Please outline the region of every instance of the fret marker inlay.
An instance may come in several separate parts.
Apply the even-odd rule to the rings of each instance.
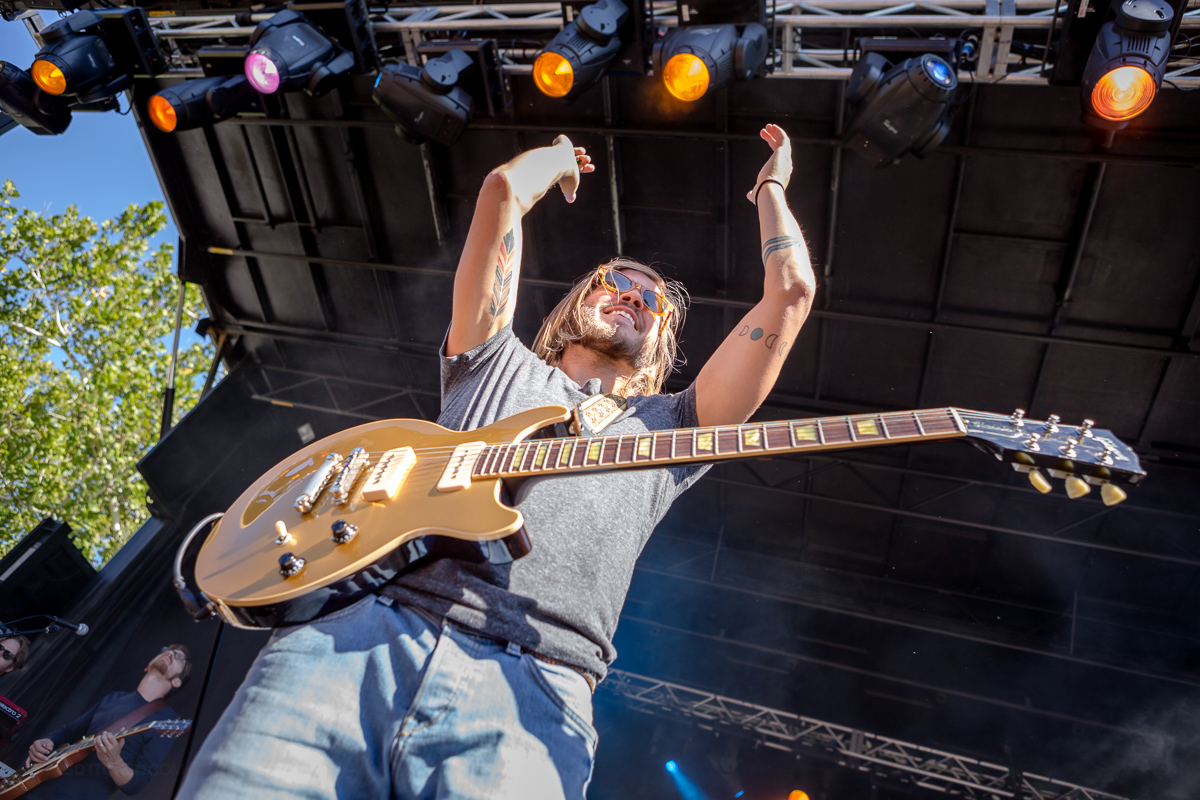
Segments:
[[[855,422],[855,426],[858,433],[862,435],[879,435],[880,433],[875,421],[870,419],[868,420],[859,420]]]

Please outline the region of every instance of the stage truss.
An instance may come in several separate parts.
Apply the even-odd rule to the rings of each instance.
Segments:
[[[1034,800],[1126,800],[1120,796],[1039,775],[1014,771],[1010,768],[913,744],[655,679],[613,669],[599,686],[621,698],[635,710],[687,719],[705,730],[736,728],[765,746],[802,756],[811,754],[836,761],[839,765],[954,796],[992,800],[1002,798],[1030,798]]]
[[[1063,25],[1069,6],[1052,0],[809,0],[774,3],[772,32],[775,49],[769,79],[846,80],[857,57],[852,41],[859,36],[889,35],[951,37],[969,33],[979,40],[973,68],[959,71],[962,82],[1046,85],[1052,64],[1036,54],[1037,46],[1044,53]],[[459,37],[547,40],[564,25],[562,6],[557,1],[491,5],[371,6],[371,20],[376,41],[387,54],[418,65],[422,59],[419,48],[426,40]],[[171,57],[172,72],[186,78],[201,75],[194,49],[206,45],[243,46],[256,24],[272,15],[234,11],[217,14],[152,12],[151,26]],[[1167,68],[1165,87],[1200,88],[1200,55],[1175,55]],[[526,41],[500,49],[504,70],[511,75],[529,74],[538,44]],[[674,0],[651,0],[646,29],[664,29],[679,25]],[[1180,31],[1200,30],[1200,0],[1190,0]],[[35,10],[22,15],[35,38],[43,23]],[[830,37],[840,40],[840,46],[828,46]],[[815,36],[824,41],[814,46],[808,39]]]

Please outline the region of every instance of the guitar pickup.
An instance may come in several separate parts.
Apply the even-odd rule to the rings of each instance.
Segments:
[[[480,441],[462,443],[455,448],[436,486],[436,491],[444,493],[466,490],[470,486],[472,473],[476,460],[487,443]]]
[[[362,498],[373,503],[387,500],[394,496],[416,462],[416,455],[411,445],[386,451],[381,457],[369,475],[362,491]]]

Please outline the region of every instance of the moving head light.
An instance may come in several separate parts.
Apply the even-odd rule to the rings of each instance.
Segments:
[[[16,122],[39,135],[55,135],[63,133],[68,127],[72,118],[66,99],[48,94],[42,91],[26,71],[6,62],[0,62],[0,108]]]
[[[1145,111],[1153,100],[1161,83],[1171,44],[1170,28],[1174,15],[1173,7],[1162,0],[1124,0],[1117,8],[1115,20],[1107,22],[1102,26],[1093,46],[1081,79],[1084,120],[1094,126],[1115,130],[1125,128],[1130,120]]]
[[[765,27],[757,23],[751,23],[744,26],[740,34],[733,24],[673,29],[665,38],[655,43],[653,50],[653,66],[655,74],[661,76],[669,93],[677,99],[688,102],[699,100],[711,89],[718,89],[728,85],[735,79],[748,80],[763,73],[768,45],[768,36]]]
[[[150,120],[159,130],[165,133],[193,129],[231,117],[241,110],[255,103],[260,95],[250,84],[244,75],[229,77],[210,77],[186,81],[159,91],[148,100],[147,109]]]
[[[258,24],[250,40],[250,50],[244,62],[244,73],[253,88],[262,94],[303,89],[313,97],[318,97],[330,91],[339,79],[356,67],[355,54],[325,35],[303,15],[291,10],[284,10]]]
[[[385,113],[397,123],[397,132],[412,143],[419,144],[429,139],[448,145],[454,144],[461,136],[474,111],[474,101],[470,94],[458,85],[461,75],[476,62],[460,49],[451,49],[442,56],[429,60],[422,69],[405,63],[385,65],[381,70],[375,84],[372,97]]]
[[[879,53],[869,52],[855,65],[845,90],[845,97],[851,108],[851,116],[846,133],[847,146],[864,158],[881,166],[898,160],[908,152],[923,159],[944,140],[950,129],[949,108],[957,88],[957,77],[951,64],[934,54],[924,54],[893,66]]]
[[[135,73],[155,75],[166,70],[166,60],[151,31],[145,11],[139,8],[76,12],[53,23],[41,31],[44,45],[37,54],[30,72],[37,86],[47,94],[72,96],[81,105],[107,100],[130,86]]]
[[[578,17],[569,23],[544,47],[535,60],[532,72],[535,84],[542,93],[553,98],[572,99],[597,82],[603,75],[623,44],[617,33],[629,17],[628,7],[620,0],[600,0],[583,8]]]

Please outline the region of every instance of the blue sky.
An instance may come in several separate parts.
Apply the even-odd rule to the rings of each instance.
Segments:
[[[82,214],[100,220],[114,217],[130,204],[163,199],[163,194],[133,116],[108,113],[76,113],[67,132],[58,136],[38,136],[19,126],[0,137],[0,180],[12,179],[21,195],[19,204],[34,210],[60,214],[68,205],[75,204]],[[0,22],[0,58],[28,70],[38,49],[22,22]],[[173,223],[158,239],[174,244],[178,235]],[[42,11],[48,23],[57,18],[54,12]],[[127,100],[122,96],[120,100],[124,109]]]

